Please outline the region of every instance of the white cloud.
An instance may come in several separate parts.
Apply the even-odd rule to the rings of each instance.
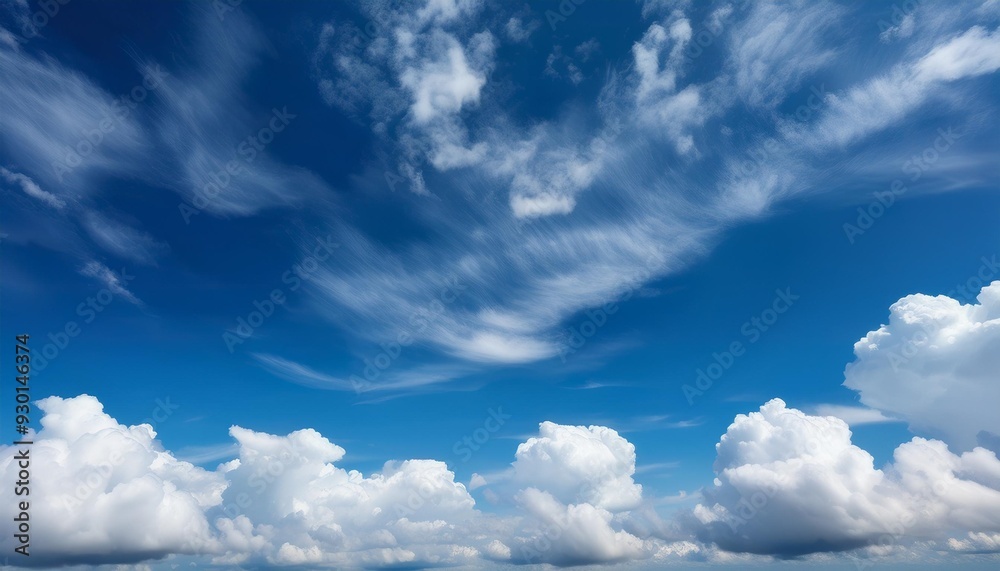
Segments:
[[[652,24],[647,30],[640,41],[633,45],[632,52],[639,83],[636,92],[636,97],[640,100],[646,100],[664,93],[671,93],[675,91],[677,78],[683,59],[684,48],[691,38],[692,30],[689,22],[685,19],[679,19],[667,28],[660,24]],[[661,57],[666,59],[661,65]]]
[[[342,110],[369,115],[386,153],[396,157],[412,192],[435,198],[406,204],[433,231],[427,239],[387,247],[338,218],[330,223],[347,234],[337,268],[315,279],[317,305],[333,321],[379,343],[409,330],[414,313],[434,301],[443,282],[453,274],[470,287],[459,303],[449,304],[414,335],[450,356],[476,362],[524,362],[552,357],[560,352],[560,328],[576,313],[612,301],[638,284],[674,272],[707,251],[722,230],[741,220],[768,215],[779,201],[828,188],[829,173],[815,166],[819,158],[852,169],[871,168],[849,147],[906,118],[917,101],[936,95],[946,76],[986,72],[993,56],[976,54],[972,46],[990,48],[993,36],[981,28],[956,44],[963,21],[932,16],[944,8],[926,7],[928,26],[915,29],[910,48],[861,73],[847,65],[844,90],[819,84],[806,120],[777,116],[777,106],[798,90],[812,96],[804,84],[854,45],[836,41],[836,34],[860,16],[847,7],[820,4],[723,6],[706,14],[707,30],[687,17],[684,3],[668,3],[655,10],[658,18],[637,35],[628,64],[610,68],[595,106],[565,104],[557,118],[533,119],[511,113],[504,76],[493,81],[495,50],[477,48],[478,22],[426,20],[416,16],[421,7],[368,9],[377,33],[356,47],[338,43],[332,26],[323,27],[317,59],[321,85],[337,86]],[[699,31],[709,34],[725,63],[714,77],[687,54]],[[750,104],[753,119],[723,144],[701,145],[722,121],[732,122],[742,102]],[[906,81],[928,53],[924,64],[925,89],[909,92]],[[912,138],[904,138],[879,156],[910,152]],[[749,16],[738,25],[720,25],[743,10]],[[371,178],[383,187],[383,172],[373,170]]]
[[[449,559],[462,552],[459,543],[465,540],[461,525],[475,516],[473,499],[443,463],[429,460],[411,460],[387,463],[381,472],[368,477],[335,466],[345,451],[311,430],[302,430],[280,437],[235,427],[230,432],[240,445],[240,458],[226,474],[230,484],[224,495],[223,509],[226,516],[216,524],[234,528],[253,522],[252,530],[241,535],[264,538],[256,553],[246,554],[249,561],[291,564],[302,561],[325,566],[389,566]],[[471,549],[468,557],[456,557],[457,562],[475,556],[478,551]],[[233,545],[232,557],[239,556],[238,543]]]
[[[837,5],[827,2],[758,2],[753,4],[749,16],[731,32],[733,44],[729,55],[736,86],[742,98],[750,105],[772,107],[782,102],[789,93],[799,88],[805,79],[832,61],[837,51],[826,40],[829,30],[844,16],[844,10]]]
[[[407,67],[400,76],[402,84],[411,92],[413,100],[411,111],[418,124],[425,124],[440,117],[458,113],[465,105],[478,103],[481,90],[486,81],[483,71],[471,68],[464,50],[454,37],[443,33],[432,42],[441,44],[434,49],[441,53],[437,58],[421,62],[418,67]],[[486,31],[476,49],[492,53],[492,38]]]
[[[557,500],[552,494],[529,487],[518,494],[518,504],[537,521],[538,529],[528,526],[528,531],[535,531],[535,535],[515,538],[514,560],[527,563],[545,562],[559,566],[583,565],[601,563],[612,563],[648,557],[646,543],[625,531],[617,530],[612,526],[613,513],[588,503],[572,504],[567,505]]]
[[[981,26],[974,26],[957,36],[938,44],[918,60],[898,65],[888,72],[850,89],[843,95],[828,95],[825,102],[829,107],[815,126],[790,137],[814,148],[841,147],[893,124],[937,94],[942,84],[995,72],[1000,66],[1000,31],[987,32]]]
[[[716,484],[704,492],[707,501],[694,509],[699,538],[713,541],[726,550],[787,556],[826,551],[840,551],[875,545],[889,535],[892,543],[905,543],[921,537],[946,540],[953,529],[996,532],[1000,527],[1000,462],[993,453],[981,447],[957,457],[942,442],[917,438],[896,448],[894,462],[882,470],[874,469],[872,455],[852,444],[849,426],[837,418],[811,416],[790,408],[776,398],[749,415],[739,415],[717,445]]]
[[[226,484],[222,476],[178,460],[159,446],[151,425],[123,426],[106,414],[96,398],[85,395],[70,399],[51,397],[37,402],[44,415],[30,451],[32,469],[30,507],[32,527],[30,552],[32,563],[57,566],[73,563],[132,563],[173,554],[205,553],[216,548],[204,510],[220,504]],[[1,446],[0,451],[0,473],[9,483],[18,480],[17,446]],[[19,498],[14,495],[14,486],[3,486],[0,497],[8,506],[15,506]],[[5,552],[12,552],[14,539],[6,532],[2,541]]]
[[[302,364],[275,355],[254,353],[253,358],[268,371],[286,380],[312,388],[326,390],[362,392],[396,392],[429,388],[452,381],[467,371],[463,368],[445,366],[441,367],[427,366],[416,368],[402,368],[390,369],[383,367],[381,358],[377,367],[372,360],[365,364],[365,368],[345,378],[338,377],[321,372]]]
[[[511,41],[518,43],[525,42],[540,25],[538,21],[533,20],[526,23],[522,18],[514,16],[508,20],[504,27],[506,34]]]
[[[892,422],[898,422],[897,420],[886,416],[879,410],[864,407],[823,404],[816,406],[815,411],[817,416],[830,416],[838,418],[842,420],[850,426],[854,426],[868,424]]]
[[[599,426],[566,426],[544,421],[539,427],[539,436],[531,438],[518,446],[514,468],[514,481],[526,487],[536,488],[551,495],[564,504],[586,503],[611,511],[621,511],[636,507],[641,500],[642,487],[633,481],[636,457],[634,446],[612,429]]]
[[[108,416],[95,398],[86,395],[71,399],[47,398],[38,403],[44,413],[32,452],[34,544],[43,564],[136,563],[182,553],[221,565],[307,565],[316,567],[483,566],[485,562],[547,563],[559,566],[636,561],[749,561],[726,551],[743,551],[784,556],[865,547],[867,556],[878,556],[877,542],[889,532],[902,548],[920,539],[954,552],[993,552],[1000,527],[1000,460],[983,447],[957,456],[941,442],[916,438],[896,449],[893,463],[877,471],[870,455],[851,443],[847,425],[837,418],[808,416],[775,399],[755,413],[738,416],[717,446],[716,481],[685,523],[702,541],[717,543],[721,549],[695,541],[653,512],[633,478],[636,448],[610,428],[540,424],[538,435],[519,445],[511,469],[485,478],[475,473],[470,486],[516,511],[502,515],[484,514],[443,462],[432,460],[390,461],[370,476],[340,466],[346,451],[310,428],[279,436],[232,426],[238,457],[210,472],[180,460],[162,447],[150,425],[124,426]],[[0,447],[0,472],[13,480],[17,447]],[[13,488],[4,488],[0,497],[14,503]]]
[[[169,251],[169,246],[157,240],[147,233],[137,229],[103,214],[93,211],[87,211],[82,216],[81,223],[94,242],[107,251],[127,260],[146,265],[155,265],[157,258]]]
[[[967,450],[976,445],[980,430],[1000,435],[1000,417],[996,413],[995,403],[1000,402],[1000,385],[996,381],[996,373],[1000,368],[1000,354],[996,349],[1000,342],[1000,281],[982,288],[977,298],[978,303],[964,304],[945,296],[909,295],[890,306],[889,322],[870,332],[853,346],[857,360],[846,368],[844,385],[859,392],[861,403],[906,420],[913,430],[943,438],[956,449]]]
[[[60,201],[93,192],[90,175],[101,172],[117,175],[139,175],[137,159],[148,146],[147,132],[138,118],[139,112],[131,110],[118,98],[84,75],[47,57],[37,57],[26,51],[12,50],[0,45],[0,69],[6,78],[4,89],[0,90],[0,106],[7,111],[0,117],[0,131],[7,144],[8,158],[21,165],[26,177],[46,188]],[[136,74],[135,81],[141,85],[142,77]]]
[[[140,306],[144,305],[142,301],[133,294],[127,287],[125,278],[126,274],[125,268],[119,274],[99,262],[90,260],[79,270],[82,275],[93,278],[100,282],[114,294],[122,297],[134,305]]]
[[[1000,68],[1000,29],[994,29],[990,34],[982,26],[974,26],[962,34],[935,48],[913,65],[916,79],[924,81],[950,81],[994,72]]]
[[[431,22],[442,24],[448,23],[455,20],[460,17],[466,17],[472,15],[480,9],[482,4],[481,0],[427,0],[426,4],[419,9],[416,13],[418,21],[422,23]]]
[[[527,196],[518,194],[511,196],[511,207],[513,214],[519,218],[532,218],[557,214],[566,214],[571,213],[575,205],[575,200],[570,196],[543,193]]]
[[[43,190],[32,180],[28,177],[22,174],[13,172],[0,166],[0,174],[9,184],[17,184],[25,194],[39,200],[56,209],[63,209],[66,205],[65,201]]]
[[[49,398],[38,402],[44,414],[32,451],[32,488],[33,554],[48,565],[136,563],[185,553],[219,565],[394,568],[401,566],[481,566],[485,561],[550,562],[560,565],[620,561],[647,556],[662,544],[641,539],[625,531],[614,511],[578,499],[566,504],[556,497],[573,498],[566,485],[591,482],[588,467],[609,478],[594,484],[594,494],[580,494],[608,506],[634,504],[641,490],[629,479],[634,467],[634,447],[605,427],[565,427],[545,422],[538,437],[519,450],[515,467],[535,486],[513,491],[506,499],[518,506],[518,514],[500,517],[481,513],[467,490],[443,462],[432,460],[390,461],[371,476],[339,467],[346,451],[310,428],[279,436],[235,426],[229,430],[238,448],[238,457],[210,472],[178,459],[163,449],[150,425],[124,426],[106,414],[97,399],[86,395],[71,399]],[[0,473],[14,481],[16,447],[0,446]],[[13,486],[0,491],[0,498],[14,504]],[[553,463],[539,456],[542,448],[559,456]],[[472,477],[477,486],[487,486],[485,477]],[[12,537],[4,536],[0,544],[8,548]],[[164,424],[174,409],[168,404]]]

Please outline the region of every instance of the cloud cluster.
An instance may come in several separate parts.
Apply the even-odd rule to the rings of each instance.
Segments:
[[[344,247],[335,267],[315,280],[317,301],[331,319],[380,343],[406,330],[414,311],[431,302],[450,275],[470,286],[461,303],[450,304],[414,337],[449,357],[473,362],[512,363],[536,361],[559,354],[559,326],[576,313],[612,301],[636,285],[679,270],[710,248],[720,232],[734,222],[763,215],[783,199],[829,187],[829,165],[848,164],[853,171],[890,172],[884,161],[859,158],[856,149],[937,97],[972,103],[980,100],[972,81],[995,70],[996,14],[985,5],[970,3],[970,17],[948,7],[924,6],[904,49],[870,69],[840,69],[847,83],[833,92],[817,76],[849,60],[856,47],[837,38],[857,20],[871,16],[840,5],[760,3],[737,7],[726,4],[700,12],[683,3],[649,5],[642,11],[650,20],[636,34],[626,63],[609,69],[595,105],[568,100],[558,117],[538,117],[511,112],[509,78],[494,61],[511,36],[485,31],[486,12],[474,1],[443,11],[419,4],[400,7],[376,1],[361,8],[366,25],[336,20],[323,27],[314,61],[322,90],[331,104],[354,117],[367,120],[386,155],[400,159],[369,170],[370,188],[382,187],[385,176],[408,180],[412,192],[435,195],[433,201],[396,195],[431,232],[421,240],[388,249],[364,229],[336,220]],[[911,138],[892,138],[881,153],[906,156],[917,143]],[[784,110],[803,98],[802,112]],[[717,68],[699,65],[717,59],[724,63]],[[519,15],[500,15],[500,25]]]
[[[907,421],[915,432],[943,438],[952,447],[964,451],[996,440],[989,435],[1000,435],[1000,416],[996,412],[996,403],[1000,402],[1000,385],[996,381],[1000,367],[1000,282],[992,282],[979,292],[976,303],[964,304],[947,296],[909,295],[891,305],[888,323],[869,333],[854,345],[856,360],[846,367],[844,385],[858,392],[862,403]]]
[[[749,415],[739,415],[718,444],[714,469],[717,475],[716,484],[704,492],[706,501],[694,509],[698,538],[716,543],[725,550],[784,556],[793,556],[817,552],[890,547],[919,538],[947,541],[952,530],[961,529],[994,534],[1000,527],[1000,462],[994,453],[981,447],[957,456],[942,442],[917,438],[896,448],[892,463],[880,470],[874,467],[872,455],[852,443],[849,426],[838,418],[811,416],[789,407],[776,398]]]
[[[539,427],[539,436],[530,438],[518,447],[513,465],[517,483],[545,491],[564,503],[587,503],[614,511],[618,511],[638,507],[643,489],[633,481],[636,458],[634,446],[612,429],[599,426],[565,426],[543,421]]]
[[[635,467],[634,446],[609,428],[542,424],[539,435],[518,447],[512,489],[497,488],[519,512],[504,518],[479,512],[472,496],[442,461],[416,459],[387,462],[380,471],[367,476],[338,466],[346,451],[309,428],[280,437],[236,426],[229,430],[238,447],[238,457],[211,471],[192,465],[163,450],[151,425],[124,426],[105,413],[98,399],[85,395],[66,399],[51,397],[37,403],[44,415],[32,449],[32,565],[132,563],[179,555],[200,555],[219,565],[300,565],[329,568],[475,565],[484,561],[547,562],[563,565],[616,561],[648,556],[654,545],[623,530],[618,514],[640,502],[642,489],[630,479]],[[0,475],[13,482],[17,475],[17,447],[0,447]],[[15,503],[12,486],[0,491],[0,499]],[[10,543],[10,533],[0,543]]]
[[[104,412],[101,404],[95,397],[85,395],[68,399],[50,397],[36,403],[44,414],[30,450],[31,466],[30,497],[15,497],[13,485],[0,489],[0,500],[13,507],[19,500],[29,500],[32,522],[31,565],[61,565],[67,563],[131,563],[177,554],[209,553],[216,547],[205,510],[220,504],[227,484],[221,474],[207,471],[180,460],[162,449],[150,424],[125,427]],[[0,447],[0,474],[6,483],[18,480],[17,446]],[[13,534],[4,532],[7,549]]]
[[[346,451],[310,428],[279,436],[235,426],[230,429],[239,456],[210,471],[178,459],[160,445],[150,424],[124,426],[108,415],[96,398],[87,395],[66,399],[51,397],[38,403],[44,413],[32,452],[33,565],[131,563],[185,555],[205,558],[217,565],[301,565],[317,567],[481,566],[491,562],[566,566],[631,561],[724,561],[739,553],[784,557],[850,550],[865,557],[883,557],[902,549],[932,549],[968,553],[995,553],[1000,527],[1000,459],[984,447],[955,455],[943,442],[918,438],[897,447],[891,463],[877,470],[870,454],[852,443],[848,425],[836,417],[810,416],[775,399],[750,414],[737,416],[716,447],[715,484],[703,490],[703,501],[673,522],[661,518],[634,479],[636,448],[613,429],[541,423],[538,434],[519,445],[509,470],[474,479],[477,492],[514,509],[502,515],[481,511],[471,493],[441,461],[422,459],[391,461],[370,476],[338,466]],[[15,480],[17,447],[0,448],[0,475]],[[13,488],[4,488],[0,499],[14,503]]]
[[[278,101],[263,110],[244,102],[241,91],[265,47],[262,36],[246,15],[236,10],[223,20],[203,13],[191,46],[177,37],[170,62],[136,61],[129,89],[116,93],[81,71],[42,52],[44,38],[39,36],[27,47],[0,41],[0,69],[8,80],[0,92],[0,103],[7,111],[0,119],[0,137],[5,145],[4,165],[0,165],[0,188],[9,204],[3,221],[13,243],[38,245],[75,256],[82,264],[100,263],[107,255],[130,263],[154,266],[171,252],[166,244],[142,229],[142,221],[107,208],[103,193],[108,180],[124,180],[173,191],[179,196],[177,208],[167,213],[188,223],[202,211],[220,216],[248,216],[265,209],[316,201],[330,189],[314,173],[273,159],[266,149],[294,120],[295,114]]]

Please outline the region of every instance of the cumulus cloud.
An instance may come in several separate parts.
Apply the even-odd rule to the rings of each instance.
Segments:
[[[200,557],[217,565],[393,568],[397,567],[482,566],[488,562],[566,566],[646,560],[655,562],[740,559],[731,552],[785,556],[856,549],[866,556],[879,556],[886,537],[903,548],[928,540],[935,549],[967,553],[993,552],[1000,529],[1000,463],[994,453],[981,447],[957,456],[942,442],[917,438],[896,448],[892,464],[876,470],[871,455],[853,444],[847,424],[834,417],[810,416],[772,399],[757,412],[738,416],[717,445],[716,480],[693,511],[676,522],[661,519],[635,480],[635,447],[611,428],[540,423],[539,432],[519,446],[510,469],[488,478],[475,474],[469,487],[514,509],[502,515],[483,512],[444,462],[426,459],[390,461],[369,476],[341,466],[346,451],[310,428],[279,436],[236,426],[229,429],[239,457],[208,471],[181,460],[162,447],[151,424],[124,426],[105,413],[98,399],[85,395],[68,399],[53,397],[38,402],[44,415],[32,450],[34,543],[40,565],[135,563],[177,555]],[[17,446],[0,447],[0,474],[15,478]],[[174,407],[167,402],[151,415],[159,420]],[[0,490],[0,498],[14,503],[13,488]]]
[[[869,333],[854,345],[856,360],[846,367],[844,386],[858,391],[862,403],[907,421],[914,431],[942,438],[957,450],[968,450],[980,443],[984,436],[1000,434],[1000,417],[996,413],[996,403],[1000,402],[1000,385],[995,381],[1000,364],[1000,280],[981,288],[976,303],[964,304],[947,296],[909,295],[891,305],[888,323]]]
[[[222,516],[215,525],[234,532],[220,561],[243,561],[278,564],[309,564],[338,567],[362,565],[375,567],[409,564],[431,564],[439,560],[465,561],[477,555],[477,550],[466,545],[462,525],[476,515],[473,498],[441,461],[413,460],[386,463],[381,472],[369,477],[334,466],[344,455],[344,450],[312,430],[301,430],[282,437],[235,427],[229,432],[239,445],[239,457],[225,472],[230,484],[223,497]],[[245,545],[256,547],[248,554]]]
[[[151,424],[124,426],[105,413],[98,399],[85,395],[68,399],[52,397],[37,402],[44,415],[30,451],[32,471],[30,505],[32,524],[30,564],[56,566],[74,563],[132,563],[173,554],[205,553],[216,548],[205,511],[220,504],[226,483],[222,476],[178,460],[160,447]],[[0,473],[7,482],[17,481],[19,447],[4,446],[0,448]],[[3,486],[0,497],[9,507],[26,498],[14,496],[14,486]],[[5,552],[13,550],[12,533],[4,533]],[[172,411],[162,410],[160,416]]]
[[[310,428],[280,436],[234,426],[230,430],[239,457],[210,470],[199,468],[164,450],[150,424],[124,426],[106,413],[98,399],[86,395],[67,399],[52,397],[39,401],[42,428],[34,437],[32,464],[32,564],[51,565],[135,563],[177,555],[197,556],[216,565],[396,568],[400,567],[481,566],[487,561],[571,565],[644,559],[670,545],[655,539],[642,539],[624,529],[627,510],[640,500],[641,488],[631,480],[635,461],[634,446],[609,428],[542,424],[539,435],[517,449],[512,489],[496,488],[518,511],[502,516],[481,513],[465,485],[457,482],[445,463],[427,459],[390,461],[370,476],[340,466],[346,451]],[[0,446],[0,475],[16,480],[18,447]],[[151,416],[164,423],[175,407],[166,400]],[[0,498],[14,504],[13,486],[0,491]],[[477,474],[472,483],[477,489],[494,485]],[[13,535],[5,534],[0,544],[8,548]]]
[[[518,536],[512,542],[515,546],[513,561],[524,563],[544,562],[560,566],[566,566],[617,562],[648,557],[648,547],[643,540],[625,531],[614,529],[612,512],[588,503],[566,504],[559,501],[549,493],[530,488],[518,493],[518,504],[536,520],[527,526],[528,537]]]
[[[891,544],[911,542],[913,538],[931,538],[946,542],[953,528],[992,533],[1000,528],[1000,463],[995,454],[981,447],[957,456],[942,442],[917,438],[896,448],[892,462],[883,469],[874,468],[872,455],[852,443],[848,425],[838,418],[811,416],[786,406],[780,399],[774,399],[753,413],[738,416],[717,445],[716,483],[704,492],[706,501],[693,510],[698,536],[730,551],[789,556],[818,552],[873,548],[887,539]]]
[[[642,487],[633,481],[636,460],[635,447],[613,429],[599,426],[565,426],[543,421],[539,427],[539,436],[529,439],[518,447],[514,464],[515,481],[523,485],[540,489],[566,504],[584,502],[613,511],[619,511],[636,507],[641,499]]]

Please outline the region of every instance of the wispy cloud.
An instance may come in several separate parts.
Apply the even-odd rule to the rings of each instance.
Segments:
[[[62,209],[66,207],[66,202],[52,194],[41,189],[35,182],[25,175],[13,172],[0,166],[0,174],[9,184],[17,184],[25,194],[39,200],[44,203],[56,209]]]
[[[881,411],[865,407],[824,404],[820,404],[815,407],[815,414],[821,416],[831,416],[839,418],[844,421],[850,426],[855,426],[869,424],[899,422],[903,422],[901,420],[886,416]]]
[[[379,392],[401,393],[407,391],[415,391],[439,388],[469,373],[470,368],[454,367],[438,367],[426,366],[415,369],[391,369],[384,372],[375,380],[369,380],[360,375],[350,375],[346,378],[329,375],[302,364],[275,355],[254,353],[253,357],[260,365],[273,374],[288,381],[305,386],[324,390],[349,391],[358,393]]]
[[[143,306],[143,302],[132,293],[126,286],[125,282],[126,274],[124,269],[120,275],[101,263],[96,261],[89,261],[81,268],[80,273],[85,276],[93,278],[109,289],[112,293],[125,299],[134,305]]]

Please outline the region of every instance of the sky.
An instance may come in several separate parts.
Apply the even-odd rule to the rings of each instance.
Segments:
[[[519,3],[453,0],[330,3],[0,0],[0,328],[5,344],[0,465],[4,564],[23,567],[293,569],[707,568],[992,569],[1000,563],[1000,160],[1000,4],[996,0],[947,3],[583,1]],[[31,335],[31,557],[15,553],[17,458],[13,337]]]

